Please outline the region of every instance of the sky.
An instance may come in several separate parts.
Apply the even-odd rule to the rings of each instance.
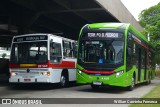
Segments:
[[[159,3],[160,1],[160,0],[121,0],[122,2],[130,12],[135,18],[138,22],[138,17],[141,11],[155,5]]]

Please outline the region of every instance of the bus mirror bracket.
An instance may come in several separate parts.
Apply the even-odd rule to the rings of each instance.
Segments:
[[[50,42],[51,44],[53,41],[53,39],[51,39]]]

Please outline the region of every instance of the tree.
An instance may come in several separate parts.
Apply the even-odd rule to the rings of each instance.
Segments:
[[[158,4],[142,11],[139,16],[139,23],[143,28],[144,26],[144,30],[142,32],[143,35],[147,36],[149,33],[150,37],[150,42],[155,49],[156,51],[156,56],[160,56],[160,1]],[[157,60],[160,60],[160,57],[158,57],[157,59],[156,57],[156,62],[160,64],[160,62]]]

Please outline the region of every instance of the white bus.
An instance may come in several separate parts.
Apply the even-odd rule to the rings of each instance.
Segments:
[[[61,86],[64,87],[66,86],[68,82],[77,80],[76,79],[76,71],[75,67],[76,63],[76,52],[77,42],[74,40],[69,39],[50,34],[26,34],[28,35],[24,35],[14,36],[13,41],[12,39],[11,53],[9,65],[10,71],[10,75],[9,82],[12,83],[60,83]]]

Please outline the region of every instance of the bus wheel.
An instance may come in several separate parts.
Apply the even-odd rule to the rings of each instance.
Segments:
[[[135,85],[135,79],[133,75],[132,80],[132,84],[128,87],[128,91],[132,91],[134,89]]]
[[[92,89],[97,90],[101,87],[99,85],[95,85],[91,84]]]
[[[144,84],[149,85],[151,82],[151,76],[149,72],[148,79],[148,81]]]
[[[66,75],[62,74],[60,80],[60,86],[63,87],[67,87],[67,79]]]
[[[149,73],[148,78],[148,84],[151,84],[151,73]]]

